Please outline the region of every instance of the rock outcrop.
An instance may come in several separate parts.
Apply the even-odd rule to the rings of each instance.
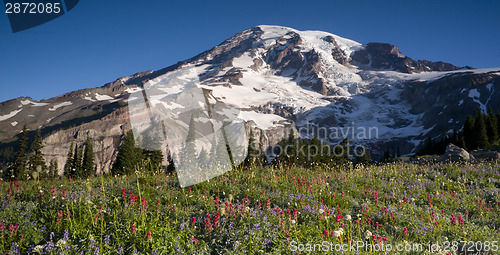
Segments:
[[[352,60],[354,64],[359,64],[371,67],[377,69],[391,69],[406,73],[415,73],[427,71],[451,71],[460,69],[461,68],[448,63],[440,62],[434,62],[426,60],[420,60],[416,61],[403,55],[396,46],[385,43],[368,43],[365,48],[357,51],[352,55]]]
[[[459,162],[468,161],[474,159],[474,157],[468,153],[465,149],[459,147],[453,144],[449,144],[447,147],[445,152],[440,158],[441,161]]]
[[[478,151],[475,151],[471,152],[475,159],[481,161],[496,161],[500,160],[500,152],[498,151],[487,151],[482,150]]]

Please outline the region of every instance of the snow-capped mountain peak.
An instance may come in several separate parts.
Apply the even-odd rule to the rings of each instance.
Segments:
[[[5,140],[17,135],[25,122],[30,130],[41,129],[45,135],[47,154],[57,156],[61,167],[70,140],[62,135],[84,140],[87,134],[94,136],[96,141],[101,141],[102,159],[96,159],[104,166],[109,166],[121,137],[130,127],[126,99],[135,92],[147,89],[170,74],[189,71],[189,79],[197,81],[189,86],[181,82],[176,86],[164,86],[162,92],[171,95],[196,87],[202,91],[207,100],[234,106],[240,110],[239,117],[259,130],[259,141],[265,146],[270,146],[281,139],[292,128],[299,130],[303,137],[310,137],[319,130],[328,132],[320,137],[331,142],[336,142],[346,136],[353,141],[367,144],[376,153],[384,150],[387,144],[399,146],[402,153],[413,153],[427,137],[438,138],[455,127],[459,128],[463,125],[466,115],[474,112],[479,107],[484,110],[489,105],[496,111],[500,110],[500,69],[481,69],[460,68],[448,63],[420,60],[416,61],[405,55],[394,45],[379,43],[362,44],[330,33],[319,31],[302,31],[287,27],[260,25],[246,30],[231,37],[220,44],[192,58],[157,71],[147,71],[120,78],[101,87],[76,91],[38,102],[29,98],[19,98],[0,103],[0,139]],[[165,102],[165,107],[182,107],[182,100],[178,102]],[[10,146],[15,146],[5,142],[0,149]]]

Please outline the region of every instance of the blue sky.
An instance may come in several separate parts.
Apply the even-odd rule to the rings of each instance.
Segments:
[[[301,30],[322,30],[363,43],[374,42],[385,42],[397,45],[404,54],[415,59],[441,60],[460,66],[468,65],[479,68],[500,67],[500,20],[498,16],[500,9],[500,1],[495,0],[463,1],[315,1],[280,1],[276,0],[256,1],[180,1],[80,0],[79,4],[70,12],[55,20],[34,28],[12,34],[4,7],[0,8],[0,101],[27,95],[37,100],[49,98],[78,89],[101,86],[118,78],[142,71],[160,69],[196,55],[220,43],[231,36],[248,28],[262,24],[289,26]]]

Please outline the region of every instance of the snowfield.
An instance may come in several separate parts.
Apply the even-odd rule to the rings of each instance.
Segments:
[[[66,106],[69,106],[73,104],[72,102],[68,101],[61,103],[55,105],[50,108],[49,107],[49,111],[55,111],[59,108]]]

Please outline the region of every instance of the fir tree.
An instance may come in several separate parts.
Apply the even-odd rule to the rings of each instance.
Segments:
[[[488,141],[490,144],[494,144],[498,139],[498,129],[497,131],[498,125],[498,120],[493,112],[491,105],[488,109],[488,114],[486,120],[486,127],[487,131]]]
[[[458,139],[458,132],[455,126],[453,128],[453,135],[451,143],[452,141],[452,143],[457,141]]]
[[[116,174],[130,174],[134,172],[134,168],[138,161],[138,151],[135,146],[135,142],[134,135],[131,129],[126,135],[124,139],[123,143],[120,147],[118,153],[117,158],[112,168],[112,172]]]
[[[222,134],[218,132],[216,132],[215,134],[214,132],[214,137],[213,141],[211,145],[212,145],[210,152],[210,164],[212,168],[211,171],[217,171],[221,169],[219,168],[231,166],[231,163],[228,154],[226,145],[225,140]]]
[[[75,149],[77,149],[77,153],[73,156],[76,158],[75,161],[75,177],[77,177],[79,178],[83,176],[82,169],[83,151],[84,146],[83,145],[81,146],[75,146]]]
[[[94,159],[93,144],[88,135],[85,143],[85,145],[84,143],[85,148],[83,156],[81,171],[81,173],[80,177],[85,178],[89,177],[90,176],[94,173],[95,164],[94,163]]]
[[[17,152],[14,157],[14,161],[12,166],[10,167],[9,171],[8,178],[12,180],[25,180],[27,179],[26,168],[27,162],[28,160],[26,152],[27,142],[28,138],[27,131],[27,126],[25,123],[21,136],[19,146],[19,148]]]
[[[250,129],[248,145],[247,152],[247,156],[244,162],[244,165],[260,164],[259,158],[261,157],[261,153],[258,145],[255,140],[253,131],[254,130]],[[293,136],[293,132],[291,132],[290,131],[288,144],[292,144],[295,142]],[[286,155],[291,155],[291,152],[294,152],[292,151],[288,151],[287,150]]]
[[[356,163],[359,164],[369,164],[371,161],[371,154],[369,150],[364,147],[364,152],[362,151],[358,151],[356,154]]]
[[[53,178],[57,175],[58,169],[58,164],[57,160],[53,159],[54,160],[51,160],[49,168],[48,177],[49,178]]]
[[[500,141],[500,112],[499,112],[496,117],[497,117],[497,130],[498,138]]]
[[[197,166],[193,165],[196,163],[194,159],[196,158],[196,131],[194,117],[191,113],[187,136],[186,138],[184,147],[180,156],[181,156],[180,161],[181,159],[182,164],[184,167],[197,168]]]
[[[484,116],[480,109],[477,110],[474,128],[474,136],[476,143],[474,149],[479,149],[486,148],[488,145],[488,138]]]
[[[197,158],[197,159],[200,169],[202,169],[206,168],[207,163],[208,159],[208,154],[204,147],[202,148]]]
[[[30,156],[29,162],[30,170],[31,173],[38,172],[38,176],[40,176],[41,172],[46,170],[46,167],[44,157],[42,151],[41,151],[43,147],[41,133],[39,129],[37,132],[34,140],[31,147],[31,151],[34,153]]]
[[[344,158],[348,158],[350,154],[350,142],[346,136],[343,141],[339,144],[344,148]]]
[[[142,142],[142,148],[147,148],[145,149],[136,148],[137,153],[136,162],[143,160],[147,163],[148,167],[151,171],[156,171],[162,167],[163,159],[163,154],[161,150],[162,144],[162,139],[158,129],[153,129],[150,133],[154,134],[152,135],[146,134]],[[159,127],[158,123],[153,125],[156,127]]]
[[[383,155],[382,158],[382,162],[386,162],[390,160],[390,156],[389,147],[387,144],[386,150],[385,150]]]
[[[73,173],[74,162],[73,153],[74,145],[72,141],[67,155],[67,157],[66,162],[64,166],[64,175],[67,177],[71,176]]]
[[[58,161],[56,160],[52,160],[54,161],[54,165],[53,172],[49,173],[51,174],[51,178],[54,178],[58,176]]]
[[[498,113],[497,114],[497,128],[498,140],[500,140],[500,112]]]
[[[148,163],[149,167],[150,170],[154,171],[158,170],[162,167],[163,159],[163,154],[161,150],[142,150],[142,158]],[[142,149],[137,148],[138,152]]]
[[[468,115],[464,124],[463,130],[463,134],[465,145],[465,149],[470,150],[472,150],[476,148],[476,142],[474,136],[474,127],[475,123],[474,118],[470,115]]]
[[[75,144],[74,149],[72,164],[71,169],[72,169],[70,173],[73,177],[77,177],[79,171],[79,167],[81,164],[81,157],[79,154],[80,151],[79,150],[78,144]]]
[[[464,137],[463,135],[459,135],[457,139],[456,144],[457,146],[462,148],[465,149],[466,149],[466,147]]]

